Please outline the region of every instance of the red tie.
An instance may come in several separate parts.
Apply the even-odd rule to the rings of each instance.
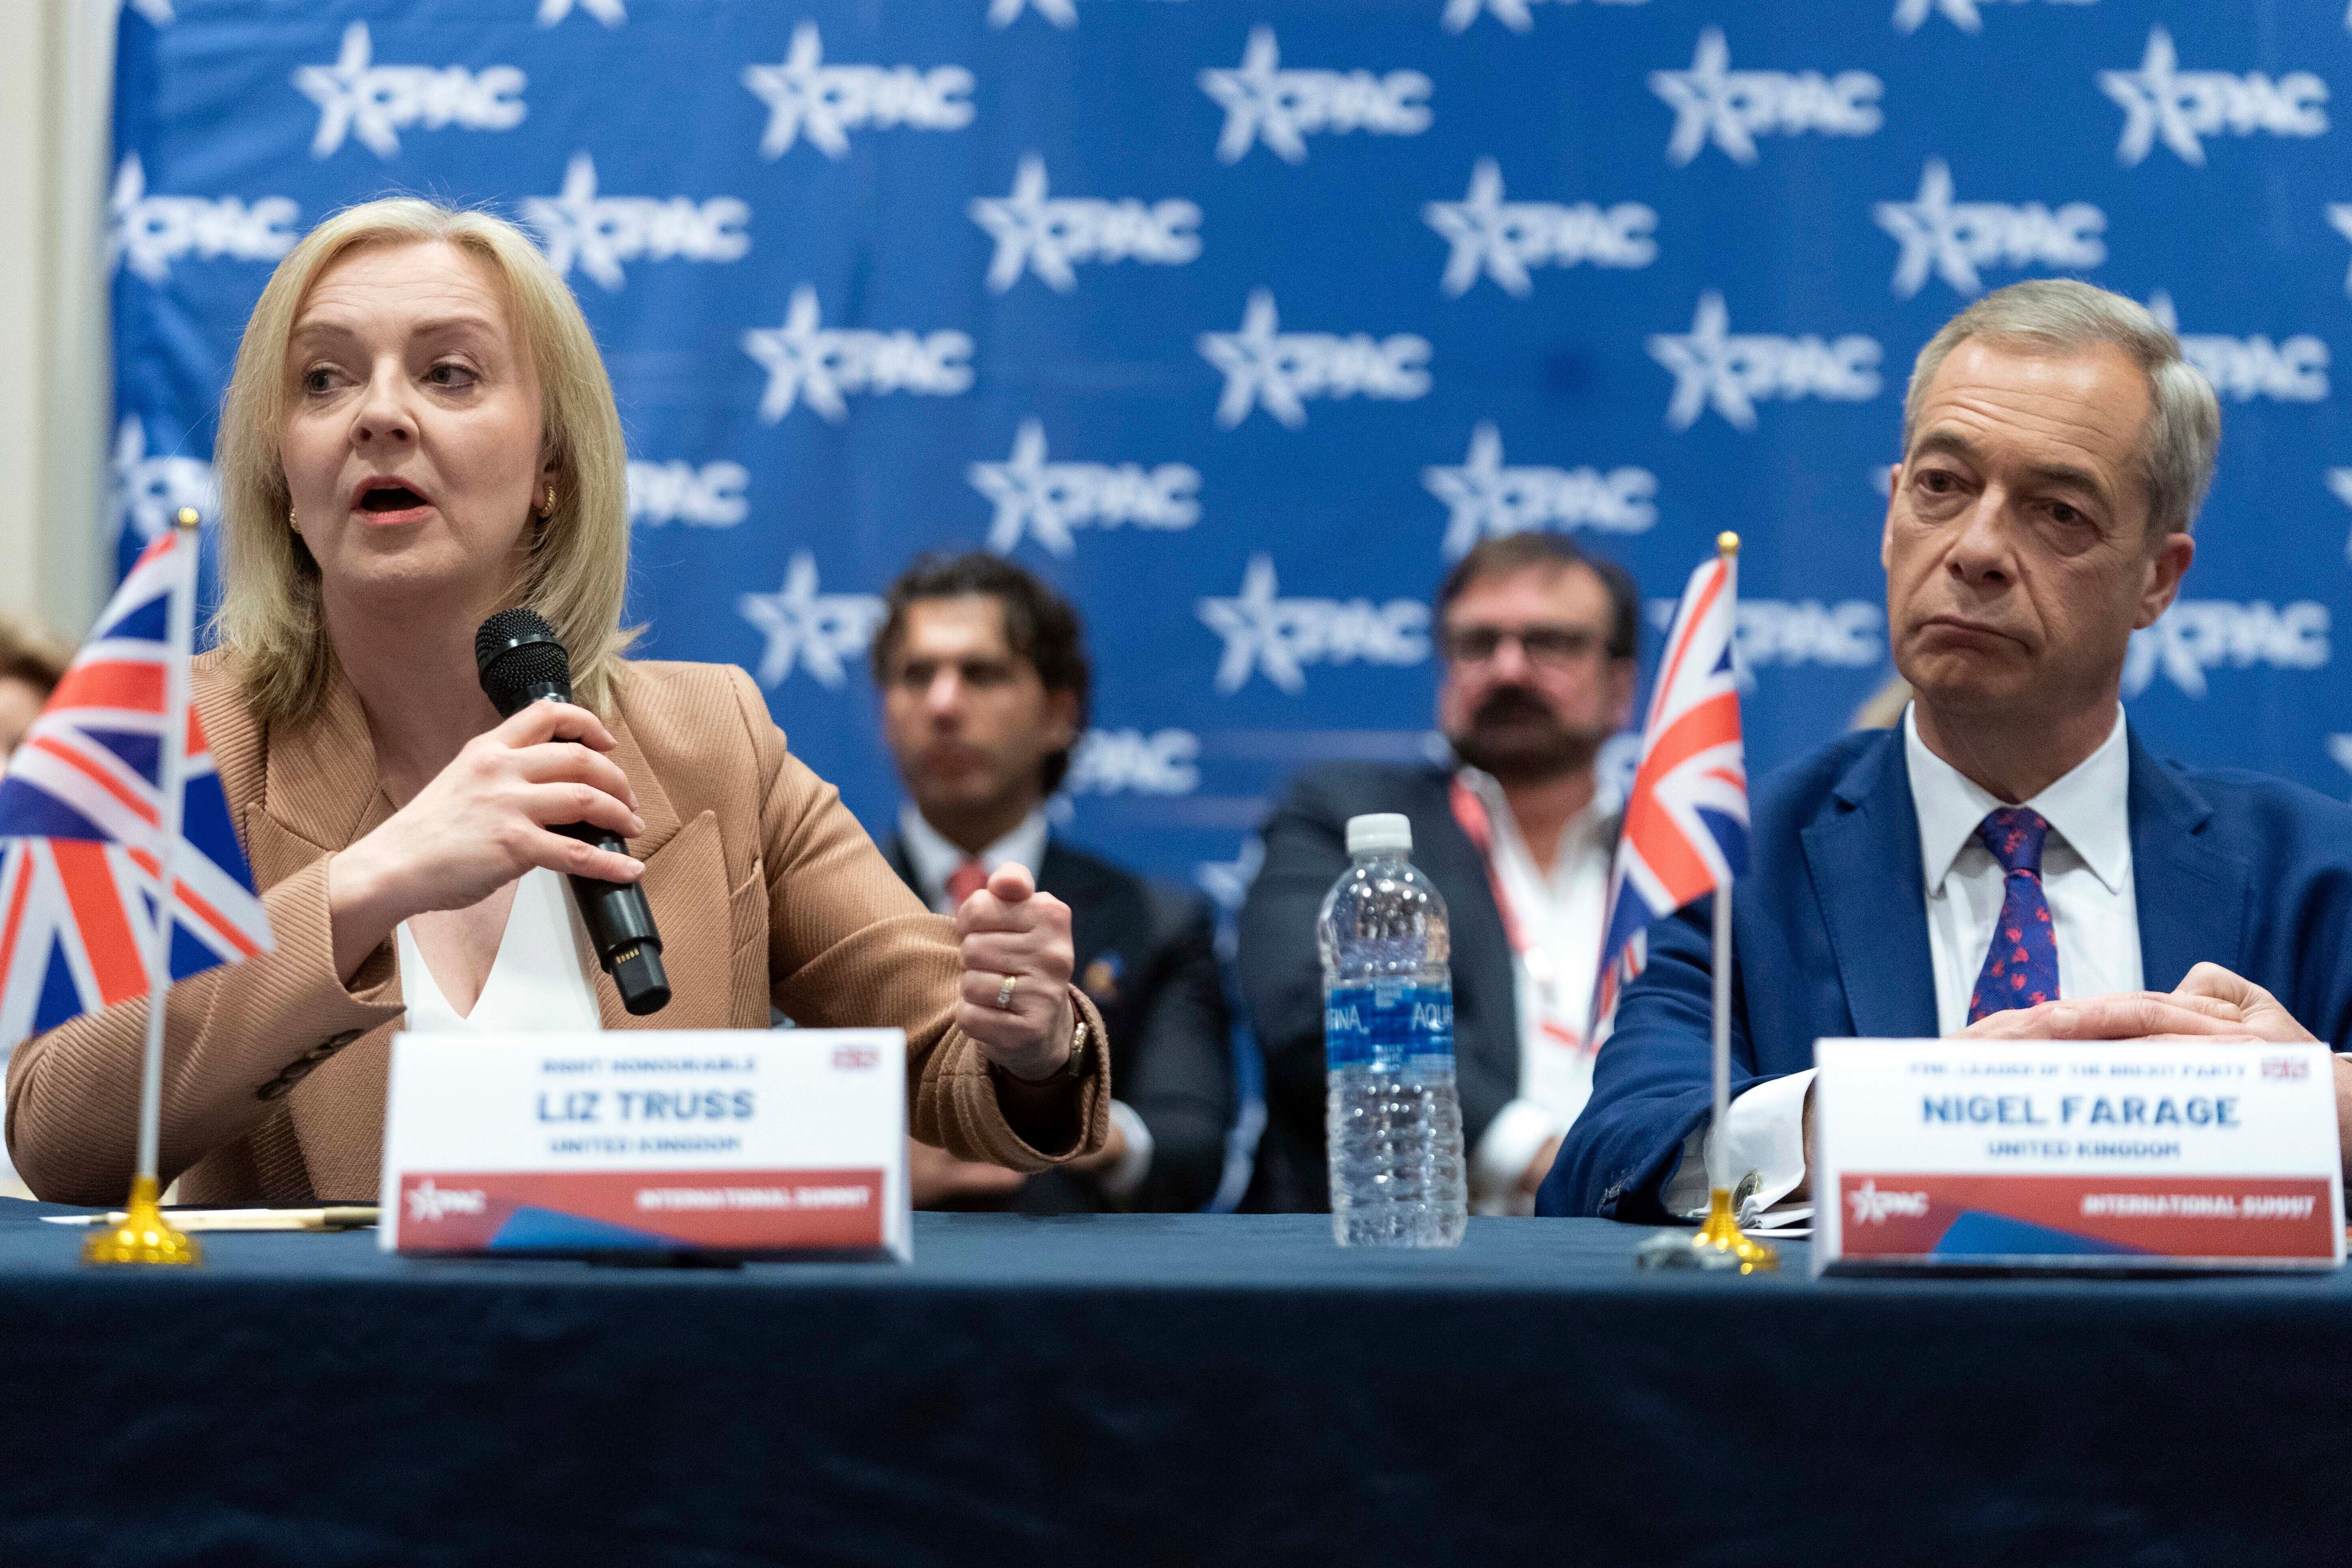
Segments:
[[[951,904],[951,911],[959,910],[971,895],[985,887],[989,879],[989,872],[978,859],[968,858],[950,872],[946,879],[945,888]]]

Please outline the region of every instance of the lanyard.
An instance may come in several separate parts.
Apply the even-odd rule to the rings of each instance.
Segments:
[[[1558,982],[1549,952],[1528,942],[1495,858],[1493,828],[1486,805],[1475,790],[1457,775],[1450,784],[1450,800],[1453,815],[1486,865],[1491,891],[1508,942],[1539,993],[1542,1033],[1554,1043],[1580,1050],[1585,1044],[1580,1032],[1559,1018]]]

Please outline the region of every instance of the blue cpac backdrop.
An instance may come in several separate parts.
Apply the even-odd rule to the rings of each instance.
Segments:
[[[216,407],[242,324],[275,258],[329,210],[396,189],[492,204],[533,226],[578,293],[610,363],[632,454],[635,614],[655,653],[750,668],[799,751],[881,833],[897,801],[862,661],[884,584],[922,547],[992,545],[1049,574],[1086,610],[1099,678],[1095,731],[1072,778],[1072,836],[1230,897],[1268,792],[1312,758],[1423,755],[1435,679],[1426,604],[1446,563],[1477,537],[1522,526],[1571,531],[1634,567],[1658,615],[1720,528],[1747,535],[1741,621],[1751,765],[1767,768],[1828,737],[1888,671],[1876,544],[1909,360],[1969,297],[2025,275],[2078,273],[2171,312],[2225,406],[2223,460],[2183,604],[2135,642],[2126,680],[2135,717],[2163,748],[2270,769],[2340,795],[2352,783],[2352,711],[2331,670],[2333,618],[2352,598],[2352,429],[2332,381],[2352,279],[2346,0],[1807,0],[1767,6],[1720,0],[460,0],[400,4],[131,0],[122,15],[114,167],[117,492],[125,559],[179,501],[205,496]]]

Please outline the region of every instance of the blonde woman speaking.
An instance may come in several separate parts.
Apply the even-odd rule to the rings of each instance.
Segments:
[[[488,215],[398,198],[361,205],[324,221],[283,259],[262,295],[242,341],[217,443],[226,542],[219,648],[195,661],[193,691],[278,942],[275,952],[176,984],[168,1000],[162,1165],[189,1201],[368,1196],[377,1188],[389,1038],[395,1029],[763,1028],[772,1004],[807,1025],[898,1025],[908,1033],[913,1135],[965,1156],[1032,1171],[1098,1150],[1107,1135],[1108,1068],[1099,1016],[1074,987],[1068,910],[1008,867],[949,920],[927,912],[826,785],[793,755],[748,676],[730,667],[628,661],[621,615],[627,566],[625,452],[610,383],[568,289],[518,229]],[[19,1171],[43,1197],[93,1205],[118,1200],[131,1172],[144,999],[80,1017],[20,1047],[8,1078],[7,1140]],[[633,1019],[589,950],[562,875],[638,883],[662,931],[673,1002]],[[486,616],[520,605],[542,615],[568,650],[576,704],[538,701],[502,721],[478,682],[473,638]],[[550,830],[583,821],[624,837],[625,856]]]

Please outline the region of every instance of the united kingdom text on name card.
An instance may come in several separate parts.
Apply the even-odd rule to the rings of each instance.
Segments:
[[[803,1030],[466,1036],[401,1034],[393,1042],[382,1193],[381,1246],[400,1252],[578,1256],[611,1252],[714,1253],[742,1257],[839,1256],[911,1257],[903,1034],[897,1029]]]
[[[2344,1198],[2331,1054],[2320,1043],[1984,1042],[1957,1040],[1824,1039],[1817,1042],[1813,1094],[1814,1272],[1841,1266],[2180,1268],[2326,1268],[2345,1260]]]

